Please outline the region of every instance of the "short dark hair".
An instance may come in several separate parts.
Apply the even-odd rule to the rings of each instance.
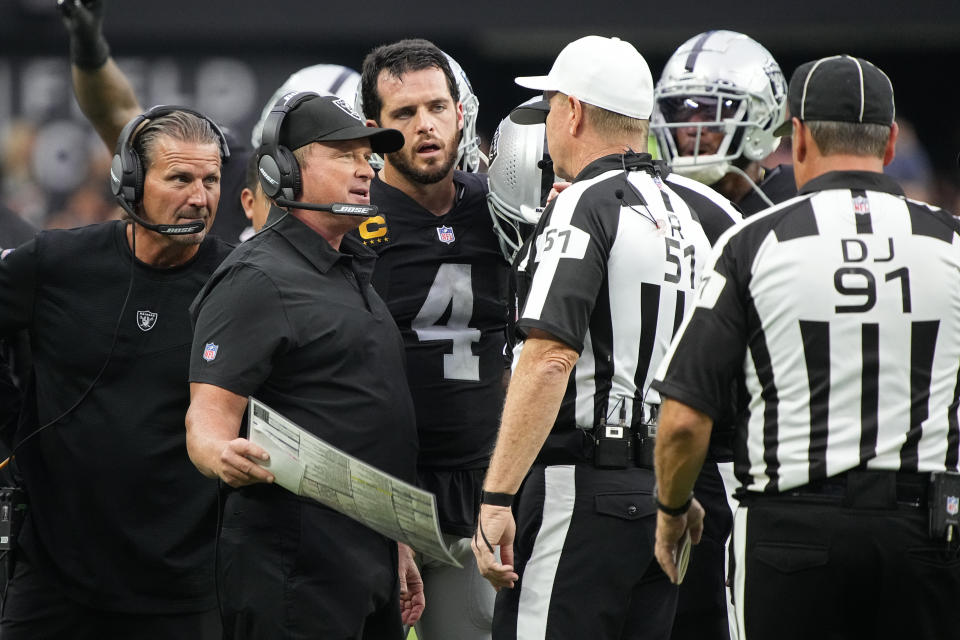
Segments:
[[[136,132],[133,147],[143,162],[145,171],[152,166],[157,139],[163,136],[182,142],[202,144],[215,144],[223,152],[220,138],[209,121],[186,111],[173,111],[173,112],[151,119]]]
[[[377,91],[377,83],[381,70],[395,77],[400,77],[404,73],[437,67],[444,73],[451,96],[455,104],[460,100],[458,85],[444,52],[427,39],[403,39],[395,43],[378,47],[368,54],[363,63],[361,77],[362,105],[365,117],[375,120],[379,125],[382,101]]]
[[[258,155],[255,151],[249,157],[245,168],[244,187],[251,190],[255,193],[259,184],[259,160]]]
[[[891,127],[882,124],[826,121],[805,121],[813,139],[822,155],[826,156],[838,154],[844,154],[875,157],[883,158],[891,132]]]

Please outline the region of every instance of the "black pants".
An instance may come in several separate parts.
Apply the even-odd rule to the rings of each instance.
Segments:
[[[0,640],[168,640],[172,638],[203,640],[218,640],[222,637],[219,613],[216,609],[202,612],[175,614],[133,614],[102,611],[80,605],[64,596],[56,584],[22,557],[17,560],[15,572],[8,586],[0,626]]]
[[[736,563],[734,582],[740,640],[842,639],[899,640],[907,638],[948,640],[960,638],[957,610],[960,602],[960,556],[955,545],[948,551],[946,542],[929,539],[927,509],[899,504],[890,483],[895,482],[895,473],[859,472],[861,476],[854,487],[832,495],[760,496],[745,498],[735,517],[733,547]]]
[[[225,637],[235,640],[363,639],[389,640],[402,638],[396,543],[330,509],[295,498],[277,487],[262,486],[231,493],[227,498],[219,546],[219,573]]]
[[[725,547],[732,528],[733,521],[723,482],[715,462],[706,462],[703,467],[694,487],[694,493],[706,512],[703,536],[699,545],[694,548],[684,582],[680,586],[676,617],[673,624],[671,640],[725,640],[729,639],[725,561]]]
[[[589,462],[573,465],[534,466],[523,485],[516,508],[517,532],[514,548],[515,562],[520,579],[515,588],[500,590],[494,609],[493,640],[585,639],[596,640],[668,639],[676,604],[677,588],[670,583],[653,556],[656,510],[651,499],[654,472],[635,468],[613,471],[595,469]]]

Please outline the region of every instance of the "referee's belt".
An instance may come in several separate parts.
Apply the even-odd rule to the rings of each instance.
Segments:
[[[584,463],[593,463],[596,446],[596,442],[593,432],[578,428],[550,433],[535,460],[534,464],[551,465],[560,465]],[[635,467],[653,470],[653,451],[655,444],[655,437],[641,437],[628,427],[625,427],[632,441],[631,454],[629,458],[627,468]]]
[[[853,469],[837,475],[791,489],[770,497],[799,498],[812,498],[836,502],[845,507],[871,509],[894,509],[898,506],[927,508],[930,480],[930,474],[893,471]]]

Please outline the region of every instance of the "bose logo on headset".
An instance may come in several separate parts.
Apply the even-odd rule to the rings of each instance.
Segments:
[[[275,186],[279,184],[277,180],[273,179],[261,166],[259,172],[262,178],[268,181],[270,184]]]
[[[338,206],[334,205],[334,213],[348,213],[367,214],[370,210],[370,206],[360,205],[351,205],[341,204]]]

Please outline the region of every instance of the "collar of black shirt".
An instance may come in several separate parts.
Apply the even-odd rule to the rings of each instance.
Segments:
[[[627,171],[653,169],[653,163],[652,156],[648,153],[638,153],[630,151],[623,154],[612,154],[596,159],[583,168],[573,181],[576,182],[591,179],[606,172],[613,170],[623,170]]]
[[[798,195],[833,189],[858,189],[883,192],[899,196],[904,196],[902,188],[891,178],[879,172],[865,171],[830,171],[810,180],[799,189]]]
[[[353,261],[353,269],[358,275],[371,273],[376,259],[376,254],[351,234],[347,234],[342,238],[339,251],[335,250],[311,228],[294,216],[275,206],[271,206],[265,227],[261,232],[271,230],[281,235],[321,273],[326,273],[340,260]]]

